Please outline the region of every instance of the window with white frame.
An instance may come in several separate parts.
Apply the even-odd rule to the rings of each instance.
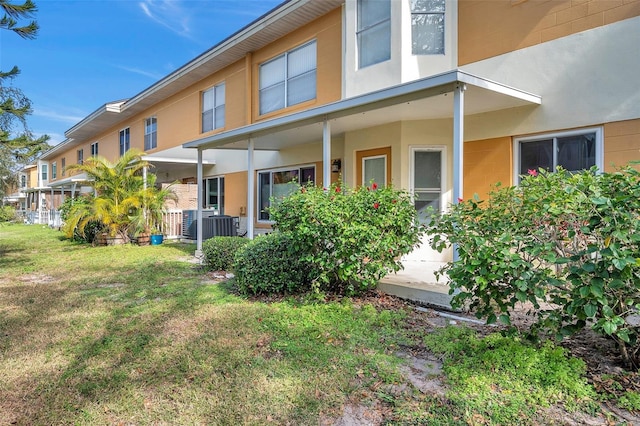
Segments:
[[[412,53],[415,55],[425,55],[444,54],[445,30],[445,0],[410,0],[411,6],[412,46]]]
[[[514,142],[514,148],[517,174],[516,183],[520,176],[536,171],[541,168],[552,171],[559,167],[571,172],[585,170],[595,166],[602,168],[602,132],[600,128],[564,132],[530,137],[516,138]]]
[[[43,181],[49,180],[48,179],[48,165],[46,164],[42,164],[41,169],[41,177]]]
[[[94,157],[98,155],[99,155],[99,149],[98,142],[95,142],[91,144],[91,156]]]
[[[268,208],[271,207],[271,198],[273,197],[275,201],[290,194],[298,188],[297,184],[304,185],[315,180],[315,166],[303,166],[295,168],[264,171],[258,173],[258,204],[260,209],[258,215],[259,220],[266,221],[270,219]]]
[[[440,212],[442,207],[443,181],[444,148],[434,147],[417,147],[411,149],[411,175],[410,190],[414,197],[414,203],[420,222],[425,224],[429,219],[429,207],[433,208],[433,212]]]
[[[222,83],[202,92],[202,133],[216,129],[224,127],[225,123],[225,84]]]
[[[144,148],[145,151],[157,148],[157,117],[150,117],[145,120]]]
[[[51,177],[52,179],[56,179],[57,177],[57,162],[53,162],[51,166]]]
[[[84,155],[83,153],[83,149],[79,149],[77,152],[77,164],[83,164]]]
[[[206,178],[203,186],[205,193],[203,200],[203,208],[217,210],[221,215],[224,214],[224,177]]]
[[[390,0],[357,0],[357,28],[356,32],[358,55],[358,68],[362,68],[391,59],[391,4]]]
[[[21,174],[21,188],[24,189],[27,187],[27,176],[23,174],[22,176]]]
[[[119,133],[119,140],[120,156],[123,156],[130,148],[130,128],[122,129]]]
[[[313,41],[289,51],[260,65],[259,76],[259,92],[260,114],[263,114],[301,103],[316,98],[316,78],[317,64],[316,41]]]

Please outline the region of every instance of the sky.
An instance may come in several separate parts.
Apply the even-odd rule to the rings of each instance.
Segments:
[[[65,139],[64,132],[106,103],[133,97],[145,89],[280,4],[283,0],[34,0],[39,10],[34,17],[40,27],[36,40],[25,40],[10,31],[0,30],[0,70],[8,71],[16,64],[22,72],[10,84],[20,89],[32,101],[33,113],[27,119],[28,126],[36,137],[47,133],[51,138],[50,145],[56,145]],[[11,0],[16,5],[23,0]]]

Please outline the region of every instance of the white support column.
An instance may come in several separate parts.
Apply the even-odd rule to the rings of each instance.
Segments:
[[[147,190],[147,179],[148,167],[146,166],[144,167],[143,168],[143,189]]]
[[[460,199],[464,198],[463,189],[463,166],[464,144],[464,91],[467,89],[463,83],[458,83],[454,91],[453,122],[453,203],[458,204]],[[457,248],[454,244],[453,260],[457,261],[459,257]]]
[[[255,181],[254,158],[254,140],[250,137],[248,141],[247,157],[247,179],[248,183],[247,188],[247,236],[250,240],[254,238],[254,229],[255,207]]]
[[[202,149],[198,148],[197,152],[197,212],[196,216],[197,224],[196,228],[197,228],[196,236],[197,242],[195,256],[198,258],[202,258],[203,254],[202,247],[203,239],[202,241],[203,233],[202,212],[203,198],[203,162]]]
[[[71,198],[74,199],[75,199],[75,195],[77,183],[74,182],[71,189]]]
[[[323,122],[323,187],[328,189],[331,185],[331,130],[329,121],[325,118]]]

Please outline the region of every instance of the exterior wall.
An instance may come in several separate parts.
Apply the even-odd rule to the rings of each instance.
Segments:
[[[632,161],[636,161],[640,160],[640,118],[638,119],[604,124],[604,163],[605,171],[611,172],[617,168],[625,165]]]
[[[513,145],[511,136],[475,141],[465,142],[464,147],[464,157],[463,161],[464,172],[463,191],[465,200],[477,194],[480,199],[486,199],[489,191],[493,189],[495,184],[499,182],[505,186],[509,186],[513,184],[512,176],[513,164]]]
[[[636,17],[527,48],[508,54],[467,65],[462,69],[473,74],[542,96],[542,104],[538,106],[524,107],[465,117],[465,140],[487,139],[508,135],[521,135],[589,126],[594,124],[630,120],[640,118],[640,86],[631,83],[637,81],[637,73],[640,68],[640,55],[629,54],[637,51],[640,44],[640,17]]]
[[[303,110],[336,101],[341,98],[342,42],[342,29],[341,8],[338,8],[322,17],[294,31],[262,49],[252,55],[252,121],[258,121]],[[317,90],[316,99],[308,101],[289,107],[259,116],[259,65],[287,51],[315,39],[317,43]]]
[[[445,7],[445,55],[412,55],[411,17],[410,2],[391,0],[391,56],[390,60],[359,69],[358,64],[358,54],[356,37],[357,21],[357,0],[345,2],[345,62],[344,73],[345,97],[350,97],[392,86],[448,71],[457,67],[458,31],[458,2],[454,0],[447,0]]]
[[[459,64],[464,65],[527,47],[539,44],[640,15],[640,0],[553,0],[549,1],[527,0],[461,0],[459,4]]]

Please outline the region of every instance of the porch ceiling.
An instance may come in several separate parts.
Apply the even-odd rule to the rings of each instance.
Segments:
[[[290,115],[254,124],[184,144],[184,148],[219,149],[247,149],[249,138],[254,138],[255,150],[277,150],[296,145],[322,140],[322,130],[323,122],[326,118],[331,124],[331,135],[335,137],[351,131],[399,121],[448,118],[453,117],[453,90],[462,83],[466,86],[464,112],[465,116],[541,103],[541,97],[457,70],[443,74],[337,102]]]

